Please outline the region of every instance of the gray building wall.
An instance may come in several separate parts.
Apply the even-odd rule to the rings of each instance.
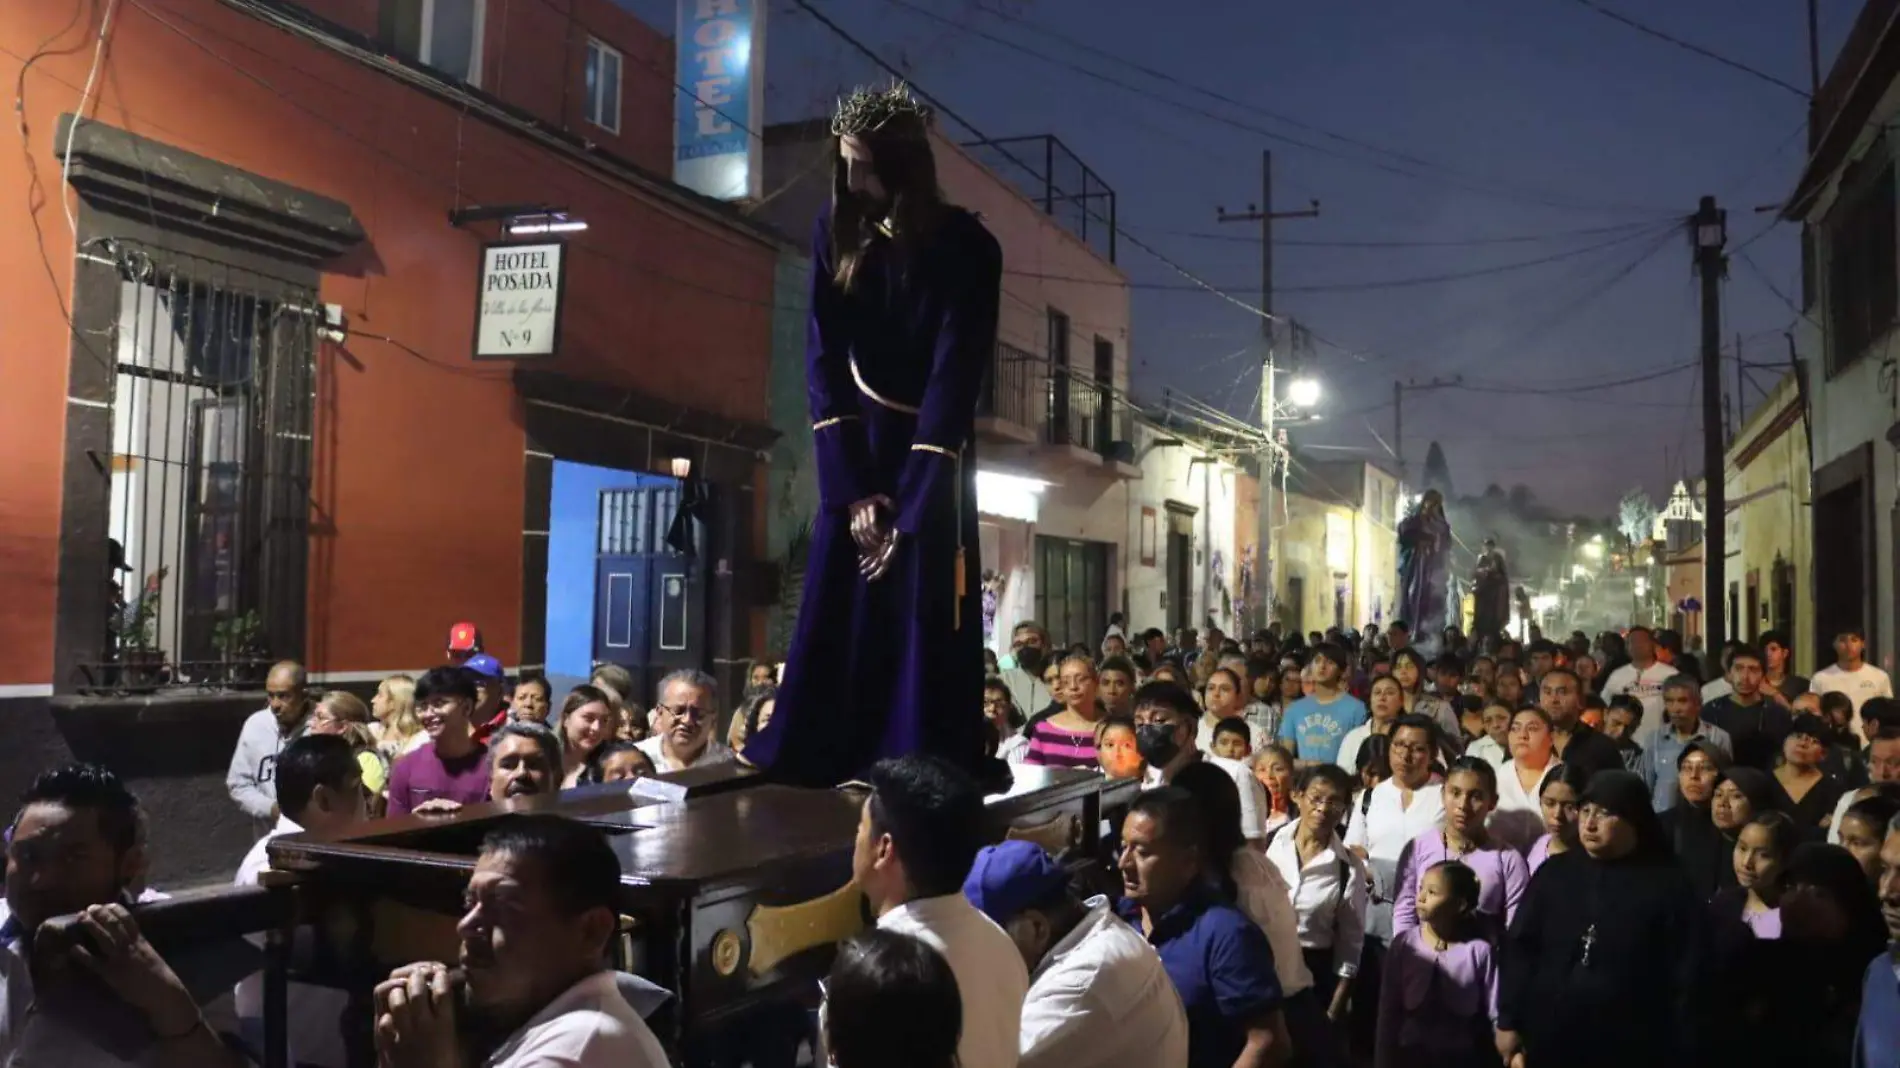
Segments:
[[[781,252],[775,278],[769,402],[770,425],[781,435],[770,451],[766,498],[768,553],[780,576],[778,607],[767,620],[767,654],[783,657],[794,626],[802,578],[800,541],[817,510],[818,500],[804,365],[810,294],[810,258],[800,252]]]

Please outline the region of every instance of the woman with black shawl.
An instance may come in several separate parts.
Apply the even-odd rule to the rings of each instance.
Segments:
[[[1531,882],[1502,946],[1498,1000],[1500,1053],[1507,1064],[1520,1051],[1532,1068],[1645,1068],[1702,1063],[1701,1003],[1706,910],[1671,856],[1668,840],[1651,807],[1649,790],[1636,774],[1608,769],[1593,777],[1581,801],[1578,829],[1582,849],[1550,858]]]
[[[1684,866],[1698,890],[1712,879],[1713,886],[1705,900],[1717,890],[1739,885],[1734,872],[1733,855],[1736,843],[1743,829],[1759,815],[1772,811],[1784,811],[1780,804],[1782,797],[1772,776],[1758,769],[1743,765],[1733,765],[1718,777],[1710,806],[1710,820],[1720,840],[1719,854],[1710,859],[1715,869],[1690,869],[1687,859]]]
[[[1723,884],[1722,873],[1732,867],[1732,846],[1717,829],[1711,819],[1711,808],[1715,790],[1729,766],[1729,756],[1718,747],[1703,739],[1696,739],[1686,745],[1676,761],[1676,803],[1659,814],[1659,821],[1671,847],[1700,900],[1708,900]]]

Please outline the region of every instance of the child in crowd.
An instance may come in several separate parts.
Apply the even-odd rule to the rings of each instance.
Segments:
[[[1498,1064],[1495,1044],[1497,970],[1491,945],[1481,937],[1478,915],[1480,885],[1477,873],[1459,861],[1447,860],[1432,864],[1419,880],[1416,901],[1417,926],[1395,936],[1386,957],[1380,994],[1375,1055],[1375,1068],[1473,1068]]]
[[[1228,717],[1218,722],[1213,729],[1211,749],[1212,755],[1231,760],[1245,761],[1250,758],[1252,751],[1250,728],[1247,722],[1239,717]]]
[[[1515,710],[1504,702],[1492,701],[1487,703],[1482,713],[1483,736],[1474,741],[1467,750],[1467,755],[1476,756],[1498,765],[1508,764],[1511,760],[1508,742],[1510,725]]]
[[[1738,886],[1719,891],[1710,904],[1719,921],[1740,921],[1758,939],[1775,939],[1781,937],[1781,904],[1782,873],[1794,848],[1801,840],[1800,832],[1792,819],[1783,813],[1769,811],[1756,814],[1741,830],[1733,850],[1733,869]]]
[[[1138,752],[1136,723],[1130,718],[1120,715],[1111,715],[1104,719],[1097,732],[1097,750],[1099,766],[1107,777],[1119,780],[1143,778],[1147,767]]]
[[[621,739],[612,739],[600,745],[590,754],[576,785],[619,782],[654,776],[657,772],[652,760],[632,742]]]

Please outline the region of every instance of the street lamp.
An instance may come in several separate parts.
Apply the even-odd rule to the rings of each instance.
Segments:
[[[1293,406],[1303,408],[1313,407],[1320,401],[1321,389],[1318,380],[1303,376],[1294,379],[1289,385],[1288,398]]]

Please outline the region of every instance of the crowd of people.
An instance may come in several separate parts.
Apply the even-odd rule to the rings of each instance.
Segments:
[[[1428,661],[1400,622],[1375,633],[1129,636],[1117,625],[1096,650],[1052,653],[1042,628],[1024,623],[994,666],[983,706],[996,754],[1013,763],[1088,768],[1144,787],[1115,829],[1111,874],[1021,841],[985,844],[982,788],[960,767],[922,755],[870,769],[851,868],[876,924],[839,948],[812,1035],[813,1062],[844,1068],[1359,1065],[1393,1068],[1900,1064],[1900,851],[1900,705],[1852,632],[1836,637],[1836,663],[1807,680],[1791,675],[1785,638],[1725,646],[1708,678],[1667,631],[1473,642],[1452,631]],[[305,830],[333,835],[381,812],[422,814],[731,759],[773,711],[772,671],[764,664],[725,708],[711,679],[690,671],[666,676],[642,711],[625,672],[608,666],[556,703],[544,679],[507,680],[475,636],[437,670],[384,680],[367,704],[343,692],[312,694],[301,666],[278,664],[232,758],[230,796],[261,827],[235,881],[259,881],[271,836]],[[459,960],[406,965],[378,985],[367,1013],[332,988],[292,984],[289,1040],[294,1064],[397,1068],[663,1065],[666,1056],[644,1020],[666,993],[606,966],[620,867],[599,832],[557,817],[524,817],[489,836],[469,883]],[[145,885],[145,814],[110,771],[78,764],[46,773],[28,793],[8,832],[7,912],[0,919],[0,1063],[235,1065],[261,1060],[262,984],[214,946],[157,951],[136,922],[137,904],[164,896]],[[45,936],[46,920],[70,913],[80,936]]]
[[[1099,646],[1054,649],[1040,625],[1021,623],[992,667],[984,704],[998,756],[1013,762],[1087,767],[1149,785],[1231,782],[1237,802],[1225,896],[1262,929],[1281,969],[1287,1033],[1296,1063],[1406,1065],[1891,1064],[1900,1056],[1899,980],[1887,936],[1900,937],[1900,878],[1881,859],[1900,814],[1900,703],[1854,631],[1834,637],[1835,662],[1806,679],[1794,673],[1788,636],[1769,631],[1755,644],[1728,642],[1705,669],[1676,633],[1640,627],[1589,637],[1470,640],[1454,628],[1430,638],[1438,654],[1422,656],[1406,623],[1312,634],[1128,633],[1117,616]]]

